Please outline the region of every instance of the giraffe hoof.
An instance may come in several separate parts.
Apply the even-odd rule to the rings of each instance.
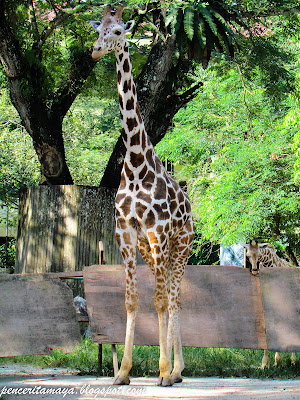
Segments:
[[[180,383],[184,380],[183,379],[181,375],[171,375],[171,377],[173,381],[173,383]]]
[[[124,378],[124,377],[117,376],[113,384],[114,385],[128,385],[130,384],[130,380],[129,377]]]
[[[168,386],[172,386],[173,384],[174,383],[172,379],[168,378],[160,377],[158,381],[157,386],[167,387]]]

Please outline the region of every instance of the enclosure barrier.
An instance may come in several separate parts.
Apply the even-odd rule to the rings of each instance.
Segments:
[[[300,268],[263,268],[259,276],[253,277],[247,268],[225,266],[187,266],[181,286],[182,297],[180,317],[183,346],[263,349],[286,352],[300,352],[300,320],[299,316],[300,302],[299,292],[300,286]],[[71,290],[59,280],[71,273],[60,273],[56,274],[35,274],[0,276],[0,357],[11,355],[32,354],[40,354],[54,347],[68,348],[79,340],[78,332],[71,322],[76,323],[74,306],[71,302],[72,298]],[[94,265],[83,269],[84,286],[93,341],[99,344],[124,344],[126,321],[126,312],[124,303],[125,287],[125,273],[122,265]],[[139,310],[136,322],[135,345],[158,345],[158,328],[157,315],[154,305],[154,278],[148,266],[139,266],[137,272],[139,299]],[[68,291],[68,296],[57,295],[62,291]],[[74,272],[78,276],[83,272]],[[63,312],[67,309],[68,316]]]

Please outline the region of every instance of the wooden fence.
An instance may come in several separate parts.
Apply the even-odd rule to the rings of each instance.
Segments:
[[[259,276],[253,277],[247,268],[224,266],[187,266],[182,283],[181,321],[182,341],[184,346],[266,349],[277,351],[300,352],[300,295],[300,268],[263,268]],[[85,291],[93,341],[100,344],[124,344],[126,324],[124,268],[120,265],[96,265],[84,268],[83,272],[48,274],[0,275],[0,356],[49,353],[52,348],[59,347],[68,351],[80,340],[78,326],[76,327],[75,312],[71,290],[58,279],[83,275]],[[158,345],[158,328],[157,315],[154,305],[154,277],[147,266],[138,266],[138,276],[139,306],[134,343],[140,345]]]
[[[180,317],[181,321],[182,340],[183,346],[267,349],[277,351],[300,351],[300,295],[300,268],[264,268],[258,277],[252,276],[247,268],[225,266],[187,266],[181,287],[182,297]],[[93,341],[97,343],[107,343],[124,344],[126,321],[126,312],[124,303],[125,289],[125,275],[123,266],[96,266],[84,268],[83,274],[85,290]],[[137,270],[139,304],[134,343],[140,345],[158,345],[158,328],[157,315],[154,305],[154,278],[148,267],[140,266]]]
[[[76,321],[76,314],[73,300],[72,291],[59,278],[55,278],[41,274],[11,275],[1,274],[0,279],[0,357],[29,355],[38,354],[51,354],[53,349],[59,348],[66,352],[71,352],[74,346],[81,342],[79,327]]]
[[[115,238],[114,225],[114,207],[116,190],[101,188],[70,185],[49,187],[45,186],[33,187],[24,189],[20,195],[19,217],[15,273],[38,273],[82,270],[84,266],[98,263],[99,257],[99,240],[103,243],[106,261],[110,264],[121,264],[121,258]]]

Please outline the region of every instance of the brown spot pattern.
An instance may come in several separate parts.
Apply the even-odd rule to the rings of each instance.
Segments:
[[[139,178],[141,181],[144,177],[147,171],[148,170],[146,164],[140,172],[139,174]]]
[[[125,80],[123,87],[124,94],[125,92],[126,94],[128,90],[131,90],[131,80]]]
[[[129,110],[127,111],[134,109],[134,99],[132,96],[131,98],[127,100],[126,106],[126,110]]]
[[[127,118],[126,123],[130,132],[131,131],[136,127],[139,125],[138,124],[136,119],[135,117],[133,118]]]
[[[152,210],[150,210],[147,215],[147,217],[145,221],[146,228],[149,229],[153,227],[155,223],[155,216]]]
[[[136,168],[140,166],[144,161],[144,157],[142,153],[135,153],[131,152],[130,155],[130,159],[132,166]]]
[[[165,199],[166,197],[166,185],[165,181],[161,178],[158,178],[156,188],[154,194],[154,198],[159,200],[160,199]]]
[[[124,164],[125,172],[130,181],[132,181],[134,178],[133,172],[130,170],[126,162],[124,162]]]
[[[155,167],[153,159],[153,153],[152,149],[149,149],[146,153],[146,158],[149,165],[154,169],[155,169]]]
[[[158,219],[161,220],[165,220],[169,219],[170,215],[168,211],[164,211],[161,207],[161,206],[157,204],[156,203],[153,207],[157,213],[158,215]]]
[[[125,73],[128,73],[130,69],[130,67],[128,59],[126,58],[124,61],[123,65],[123,69]]]
[[[142,182],[142,186],[147,190],[150,190],[152,187],[155,180],[155,175],[152,171],[148,171],[148,172],[144,178]]]
[[[143,204],[139,202],[137,202],[136,205],[136,213],[138,216],[138,217],[142,219],[146,210],[147,210],[147,206],[146,206]]]
[[[139,130],[136,134],[131,137],[130,146],[132,146],[139,145],[140,143],[140,132]]]
[[[155,161],[156,169],[155,169],[158,174],[162,173],[161,172],[161,162],[159,158],[158,157],[157,155],[155,158]]]
[[[123,107],[123,100],[122,95],[119,94],[119,103],[121,108],[123,109],[124,105]]]
[[[116,199],[117,200],[115,200],[117,204],[127,195],[124,193],[119,193],[118,195],[117,193]]]
[[[137,193],[137,198],[146,202],[150,204],[151,204],[152,201],[151,196],[141,191]]]
[[[120,189],[122,190],[126,188],[126,181],[125,176],[123,171],[121,174],[121,178],[119,188]]]
[[[127,196],[120,207],[120,210],[121,208],[125,217],[130,213],[131,209],[132,198],[129,196]]]

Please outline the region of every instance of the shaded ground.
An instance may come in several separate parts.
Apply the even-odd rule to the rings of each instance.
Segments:
[[[109,399],[121,400],[134,399],[144,400],[153,399],[171,400],[182,399],[194,400],[198,399],[217,400],[253,400],[257,399],[278,400],[300,399],[300,380],[262,380],[242,378],[185,378],[183,382],[172,387],[164,388],[156,387],[157,378],[131,378],[131,386],[112,386],[113,378],[74,375],[74,372],[64,369],[39,369],[17,365],[0,366],[0,400],[12,400],[16,399],[29,400],[39,399],[44,400],[59,400],[63,399],[72,400]]]

